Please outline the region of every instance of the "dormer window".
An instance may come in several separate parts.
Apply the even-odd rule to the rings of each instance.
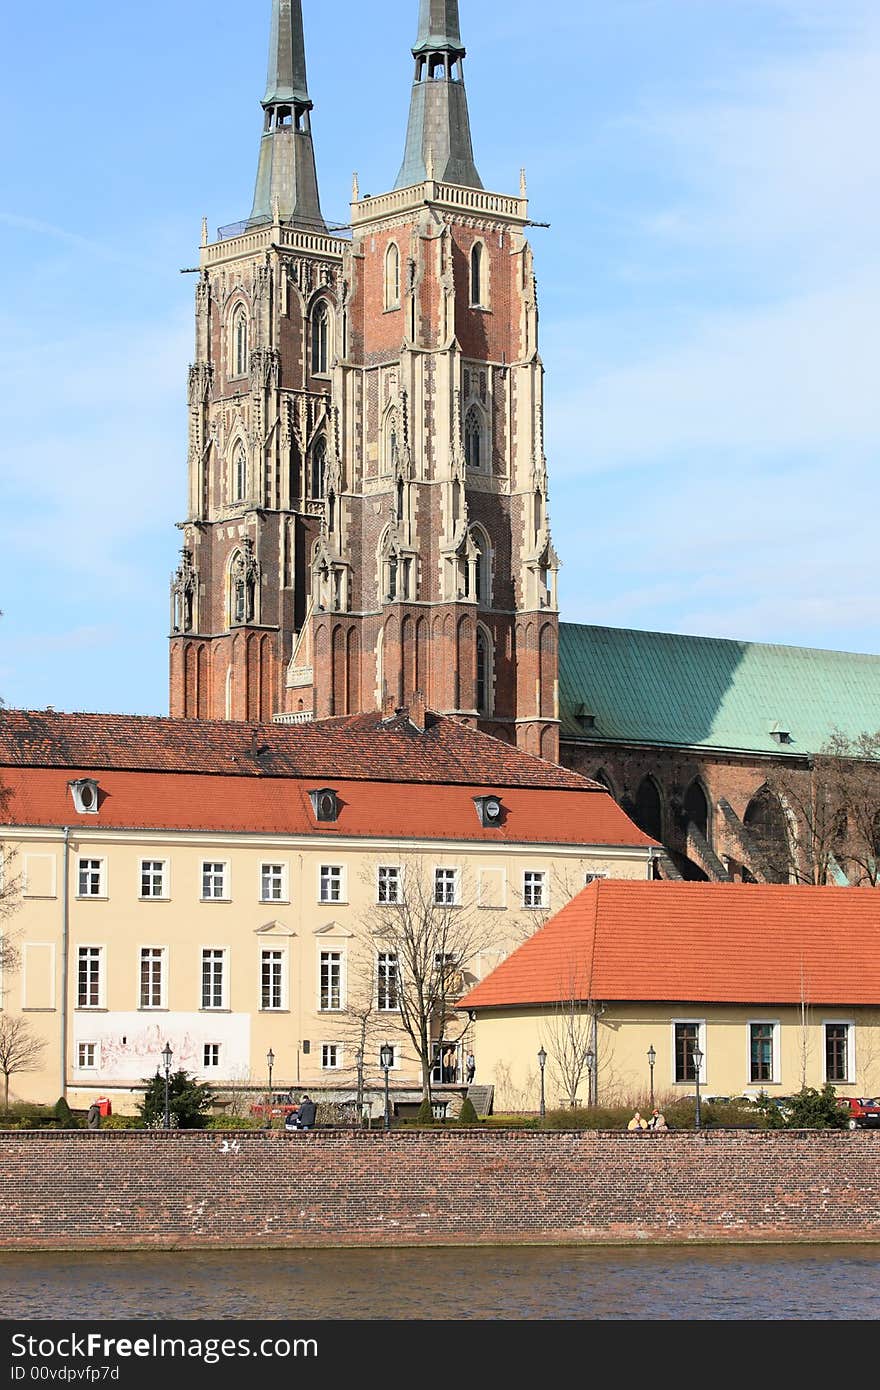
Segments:
[[[481,825],[485,828],[497,828],[501,823],[503,812],[503,808],[500,797],[496,793],[483,796],[475,797],[474,802]]]
[[[99,790],[97,780],[90,778],[82,778],[68,784],[72,795],[76,811],[80,814],[98,814],[99,806]]]
[[[337,822],[339,814],[339,806],[337,792],[333,789],[319,789],[309,793],[310,798],[316,820],[320,822]]]
[[[787,744],[791,744],[793,740],[791,732],[777,724],[770,731],[772,737],[779,745]]]

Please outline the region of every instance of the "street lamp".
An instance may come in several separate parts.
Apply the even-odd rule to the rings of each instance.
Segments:
[[[700,1075],[702,1063],[704,1055],[697,1042],[695,1042],[692,1051],[692,1055],[695,1072],[696,1096],[695,1121],[695,1127],[698,1131],[701,1127],[700,1084]]]
[[[268,1073],[268,1092],[266,1118],[267,1127],[271,1127],[273,1103],[272,1094],[272,1085],[273,1069],[275,1058],[274,1052],[270,1047],[266,1057]]]
[[[392,1045],[386,1043],[380,1047],[380,1064],[384,1072],[385,1097],[384,1126],[386,1130],[390,1130],[389,1083],[389,1071],[394,1061],[394,1050]]]
[[[538,1053],[538,1059],[540,1070],[540,1115],[543,1119],[546,1113],[545,1100],[545,1069],[547,1058],[547,1054],[545,1050],[542,1046]]]
[[[650,1072],[650,1106],[653,1111],[654,1105],[654,1068],[656,1060],[656,1052],[652,1044],[648,1049],[647,1056]]]
[[[585,1063],[588,1073],[588,1105],[593,1103],[593,1073],[595,1065],[595,1053],[592,1047],[587,1049],[585,1056]]]
[[[363,1125],[364,1113],[364,1077],[363,1064],[364,1056],[363,1049],[359,1047],[356,1051],[357,1083],[357,1108],[360,1125]]]
[[[170,1129],[170,1073],[173,1054],[170,1043],[166,1042],[166,1046],[161,1053],[164,1065],[165,1093],[164,1118],[164,1129]]]

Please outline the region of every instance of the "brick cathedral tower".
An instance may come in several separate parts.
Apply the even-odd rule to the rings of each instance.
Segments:
[[[321,216],[313,151],[300,0],[274,0],[264,129],[252,216],[210,245],[204,232],[197,300],[197,355],[190,373],[189,509],[180,566],[172,584],[171,714],[182,717],[299,720],[409,704],[414,698],[554,761],[558,758],[556,558],[549,532],[537,308],[524,179],[518,197],[486,192],[474,165],[457,0],[421,0],[406,151],[393,191],[377,197],[353,195],[350,238],[329,231]]]

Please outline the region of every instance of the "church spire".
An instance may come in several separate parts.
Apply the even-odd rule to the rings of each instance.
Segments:
[[[427,178],[476,188],[483,187],[474,163],[467,101],[463,75],[463,59],[467,55],[460,36],[458,0],[420,0],[419,31],[413,53],[416,65],[404,159],[394,187],[401,188],[424,182]]]
[[[320,208],[310,117],[313,104],[308,94],[301,0],[273,0],[267,84],[262,104],[265,116],[251,219],[274,219],[276,215],[284,221],[307,227],[325,227]]]

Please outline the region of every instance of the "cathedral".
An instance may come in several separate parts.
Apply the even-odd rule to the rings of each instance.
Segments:
[[[394,187],[378,197],[361,196],[355,180],[348,228],[329,227],[321,213],[301,0],[273,0],[268,71],[253,205],[248,219],[222,229],[213,243],[203,228],[196,300],[195,358],[189,376],[189,487],[180,563],[172,582],[170,713],[177,718],[296,724],[369,710],[392,711],[416,702],[603,783],[643,830],[666,846],[655,870],[663,877],[766,882],[779,875],[765,862],[767,834],[790,843],[793,878],[806,829],[771,787],[781,769],[809,788],[816,758],[834,732],[853,739],[880,726],[880,657],[559,623],[556,552],[550,535],[537,303],[525,177],[514,194],[484,189],[471,140],[458,0],[420,0],[408,123]],[[834,860],[833,881],[854,882],[842,850]]]

